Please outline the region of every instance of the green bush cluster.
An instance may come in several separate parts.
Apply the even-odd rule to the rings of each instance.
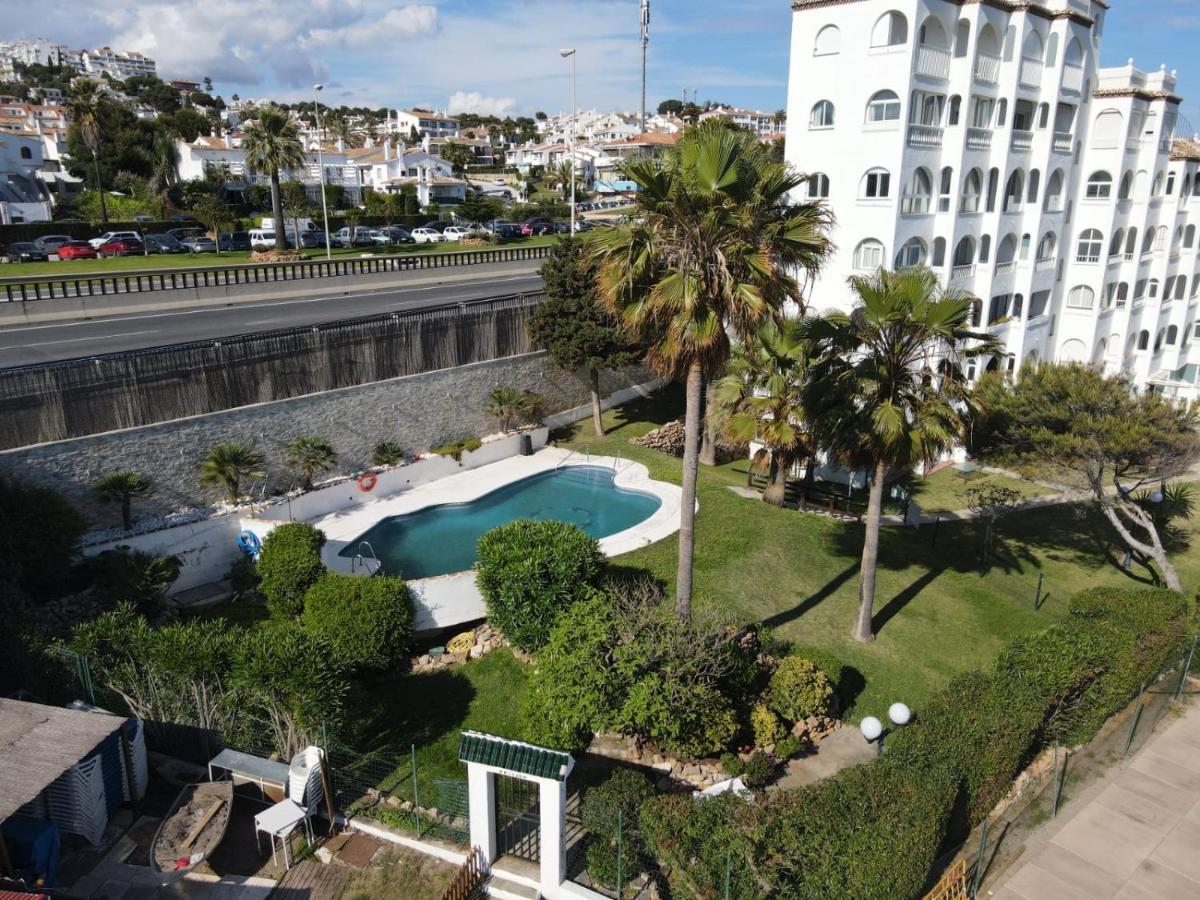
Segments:
[[[765,704],[759,703],[752,708],[750,714],[750,724],[754,739],[755,746],[762,747],[775,744],[779,740],[787,733],[786,729],[776,713]]]
[[[432,448],[429,452],[437,455],[450,457],[461,464],[462,454],[466,452],[472,452],[479,449],[482,445],[482,441],[477,438],[467,438],[454,441]]]
[[[357,669],[382,671],[395,666],[407,657],[411,649],[415,614],[410,590],[401,578],[384,576],[366,577],[326,572],[306,592],[301,622],[306,632],[327,642],[344,662]]]
[[[617,769],[603,782],[591,788],[584,795],[581,804],[581,819],[583,828],[588,834],[587,860],[588,870],[593,879],[608,887],[615,887],[617,880],[617,854],[618,824],[620,824],[623,878],[627,880],[642,869],[644,848],[638,829],[638,817],[641,805],[655,793],[649,779],[640,773],[629,769]]]
[[[1185,645],[1195,621],[1191,605],[1182,595],[1164,590],[1096,589],[1081,593],[1071,600],[1069,619],[1042,632],[1009,642],[992,673],[970,672],[953,679],[919,714],[915,723],[889,738],[887,755],[804,789],[779,791],[753,805],[733,798],[717,803],[677,797],[651,799],[641,814],[649,851],[658,858],[677,896],[719,896],[727,851],[735,879],[742,877],[735,897],[843,897],[890,900],[918,895],[947,834],[957,840],[1006,794],[1016,773],[1051,741],[1085,742]]]
[[[273,615],[294,619],[303,612],[305,593],[327,571],[321,560],[321,549],[327,541],[324,533],[310,525],[298,521],[278,526],[269,533],[263,541],[258,563],[259,587]]]
[[[559,614],[590,593],[604,572],[606,562],[597,541],[575,526],[555,521],[519,520],[489,531],[478,542],[477,584],[486,602],[489,622],[498,628],[517,646],[527,651],[535,651],[544,645]]]
[[[536,743],[571,750],[584,748],[595,732],[617,732],[656,742],[665,751],[689,757],[709,755],[723,751],[739,730],[738,711],[747,705],[754,680],[747,674],[755,669],[756,645],[733,639],[730,629],[680,623],[652,581],[609,586],[561,614],[538,658],[524,698],[523,715],[527,737]]]
[[[827,715],[832,709],[834,690],[829,678],[811,660],[795,656],[790,656],[780,660],[770,679],[767,696],[769,707],[785,719],[795,722],[816,715]]]

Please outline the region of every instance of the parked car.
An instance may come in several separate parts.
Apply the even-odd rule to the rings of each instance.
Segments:
[[[521,227],[521,234],[524,236],[535,236],[548,234],[552,232],[555,224],[549,219],[542,217],[532,217],[524,222]]]
[[[389,246],[394,243],[391,236],[387,231],[380,229],[371,229],[368,234],[374,244],[384,246]]]
[[[442,234],[446,228],[454,224],[453,222],[442,220],[435,220],[427,223],[421,227],[432,229]]]
[[[32,241],[38,248],[49,254],[56,253],[61,246],[74,240],[70,235],[44,235]]]
[[[444,240],[456,242],[474,236],[473,230],[467,226],[456,225],[447,227],[443,232]]]
[[[205,235],[187,237],[181,244],[188,252],[193,254],[202,253],[217,253],[217,242]]]
[[[220,233],[218,240],[219,249],[224,252],[235,251],[248,251],[253,250],[249,232],[243,231],[225,232]]]
[[[375,244],[370,235],[370,229],[364,226],[356,226],[352,229],[346,226],[342,228],[333,236],[338,247],[348,248],[358,246],[371,246]]]
[[[140,233],[135,231],[110,231],[104,233],[98,237],[90,239],[89,242],[93,248],[99,250],[101,246],[112,241],[116,241],[126,239],[130,239],[140,244],[142,240]]]
[[[276,234],[274,230],[260,229],[251,229],[249,232],[249,239],[253,250],[270,250],[274,249],[276,240]]]
[[[205,234],[204,228],[192,226],[190,227],[181,227],[169,229],[166,233],[177,241],[181,242],[189,237]]]
[[[495,220],[484,225],[483,230],[488,233],[492,234],[501,239],[509,239],[521,236],[521,230],[522,226],[518,223],[505,220]]]
[[[398,244],[410,244],[414,243],[410,228],[397,225],[390,225],[380,229],[390,235],[393,243]]]
[[[48,254],[31,242],[14,242],[8,246],[5,252],[5,258],[10,262],[23,262],[44,261],[48,260]]]
[[[422,226],[413,230],[411,233],[414,243],[420,244],[441,242],[445,239],[442,233],[432,228]]]
[[[145,246],[139,239],[131,237],[118,237],[107,241],[96,248],[100,257],[109,257],[141,254],[145,253]]]
[[[79,259],[96,259],[98,255],[96,250],[86,241],[77,241],[73,240],[60,246],[57,251],[59,259],[65,261]]]
[[[592,230],[594,226],[589,221],[582,219],[577,219],[575,226],[575,231],[578,233],[586,232]]]
[[[153,234],[145,236],[144,242],[148,253],[167,254],[177,254],[185,252],[183,245],[171,235],[165,234]]]
[[[300,247],[306,249],[324,249],[326,245],[326,235],[324,231],[311,229],[300,232]],[[331,239],[330,246],[337,246]],[[289,240],[289,246],[293,243]]]

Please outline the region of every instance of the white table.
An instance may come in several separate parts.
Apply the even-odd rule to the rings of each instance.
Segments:
[[[308,813],[292,800],[285,800],[267,809],[254,817],[256,846],[260,847],[258,836],[259,832],[265,832],[271,837],[273,865],[276,863],[275,838],[279,838],[282,844],[285,861],[285,869],[290,868],[290,862],[287,839],[299,823],[304,822],[311,843],[313,839]]]

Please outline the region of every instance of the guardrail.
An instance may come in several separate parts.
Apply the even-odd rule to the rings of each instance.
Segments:
[[[278,263],[251,263],[171,269],[31,277],[21,276],[0,278],[0,302],[24,302],[248,284],[280,282],[456,267],[548,258],[551,248],[547,246],[499,248],[442,253],[402,254]]]

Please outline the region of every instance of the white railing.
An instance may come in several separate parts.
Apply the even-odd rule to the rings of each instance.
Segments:
[[[1040,87],[1044,68],[1042,61],[1037,59],[1022,59],[1020,69],[1020,83],[1024,86],[1034,88]]]
[[[926,45],[919,45],[917,54],[915,71],[917,75],[944,80],[948,79],[951,62],[951,53],[947,50]]]
[[[999,276],[1011,274],[1015,271],[1016,265],[1016,259],[1005,262],[997,262],[995,266],[995,275]]]
[[[1012,135],[1011,146],[1013,151],[1021,152],[1031,150],[1033,141],[1033,131],[1013,130]]]
[[[943,138],[943,128],[934,126],[911,124],[908,130],[908,144],[913,147],[928,148],[941,148]]]
[[[1093,255],[1089,254],[1087,255],[1077,255],[1076,260],[1079,263],[1094,264],[1100,262],[1101,258],[1099,254]]]
[[[976,60],[974,72],[975,80],[987,84],[997,84],[999,79],[999,72],[1001,64],[1001,57],[984,53],[979,53]]]
[[[963,280],[973,278],[977,267],[973,264],[968,265],[957,265],[953,266],[951,274],[952,279],[957,280]]]
[[[1135,152],[1141,149],[1143,143],[1141,137],[1132,135],[1128,137],[1126,145],[1126,152]]]
[[[911,195],[902,197],[901,202],[901,215],[923,215],[928,214],[930,210],[931,198],[927,195]]]
[[[1072,152],[1074,143],[1073,134],[1069,133],[1056,132],[1053,136],[1052,147],[1053,151],[1062,154],[1068,154]]]
[[[1050,258],[1037,260],[1035,267],[1035,271],[1042,271],[1050,269],[1053,269],[1056,263],[1056,258]]]
[[[1071,91],[1075,93],[1081,93],[1084,81],[1084,69],[1080,66],[1068,65],[1064,67],[1062,82],[1062,89],[1066,91]]]
[[[966,134],[966,146],[968,150],[985,151],[991,148],[993,133],[991,129],[976,127],[968,127]]]

